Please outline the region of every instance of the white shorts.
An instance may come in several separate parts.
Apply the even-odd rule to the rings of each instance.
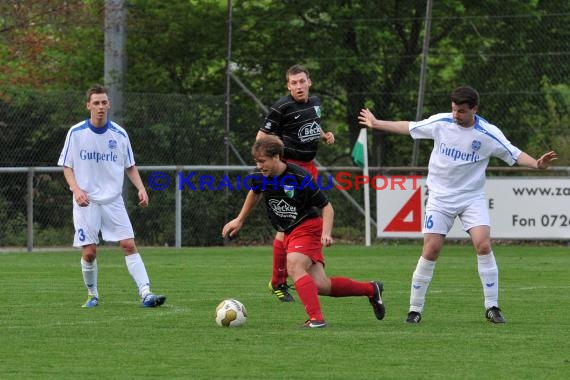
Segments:
[[[108,241],[119,241],[127,239],[134,238],[134,232],[123,201],[122,197],[117,197],[117,199],[107,204],[101,204],[91,203],[86,207],[81,207],[73,200],[73,216],[75,231],[73,247],[77,247],[99,243],[99,232],[101,231],[103,240]]]
[[[464,231],[467,231],[476,226],[490,226],[490,221],[486,198],[479,198],[455,205],[445,204],[433,202],[427,202],[422,232],[447,235],[454,223],[456,217],[459,217]]]

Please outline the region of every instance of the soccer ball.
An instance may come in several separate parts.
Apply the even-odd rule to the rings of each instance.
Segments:
[[[215,316],[215,320],[218,325],[224,327],[235,327],[242,326],[246,322],[247,318],[247,314],[245,306],[237,300],[233,299],[225,299],[217,306]]]

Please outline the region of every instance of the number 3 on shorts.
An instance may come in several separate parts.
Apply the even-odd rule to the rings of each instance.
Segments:
[[[78,237],[79,241],[85,241],[85,237],[84,230],[82,229],[78,229],[77,234],[78,232]]]

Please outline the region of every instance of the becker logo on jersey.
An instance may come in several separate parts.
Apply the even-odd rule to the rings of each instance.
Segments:
[[[270,199],[268,203],[275,215],[281,218],[285,218],[294,219],[297,217],[297,212],[295,207],[290,205],[284,200]]]
[[[321,130],[320,125],[316,121],[312,121],[314,122],[305,124],[299,129],[298,133],[298,137],[301,142],[306,142],[320,139],[320,134]]]

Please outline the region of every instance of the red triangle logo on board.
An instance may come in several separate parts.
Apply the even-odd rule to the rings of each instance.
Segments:
[[[385,228],[383,232],[421,232],[422,221],[421,208],[421,186],[416,191],[388,224]]]

